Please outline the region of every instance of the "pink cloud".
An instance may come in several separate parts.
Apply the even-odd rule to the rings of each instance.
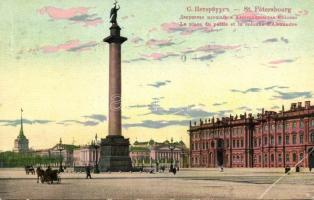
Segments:
[[[168,57],[174,56],[178,56],[179,55],[171,52],[169,52],[164,54],[160,53],[154,53],[147,55],[143,55],[143,57],[148,58],[154,60],[161,60]]]
[[[100,19],[96,19],[94,20],[86,21],[85,24],[85,26],[97,26],[98,24],[102,24],[103,22],[104,21]]]
[[[152,47],[157,47],[170,46],[174,44],[176,44],[171,41],[172,40],[161,40],[151,39],[147,41],[146,44],[147,46]]]
[[[188,48],[182,51],[182,53],[186,54],[196,52],[220,52],[228,50],[239,50],[241,47],[241,45],[206,45],[195,48],[197,49]]]
[[[50,6],[49,6],[39,9],[39,12],[41,15],[48,14],[49,17],[53,19],[59,20],[60,19],[68,19],[75,16],[85,14],[88,12],[89,8],[83,7],[79,7],[66,9],[58,8]]]
[[[182,26],[178,23],[174,22],[169,22],[171,23],[165,23],[161,24],[161,29],[169,33],[179,32],[182,35],[189,35],[196,31],[207,32],[218,31],[214,29],[213,26],[196,26],[198,25],[192,26]]]
[[[88,12],[90,8],[84,7],[76,7],[67,9],[52,7],[53,6],[48,6],[40,9],[37,11],[42,15],[43,15],[47,14],[51,19],[56,20],[66,20],[77,23],[81,23],[85,25],[84,26],[88,27],[89,26],[96,26],[99,24],[103,23],[103,20],[99,17],[97,17],[97,14],[89,14]]]
[[[268,64],[276,65],[286,63],[291,63],[295,61],[296,60],[290,59],[282,59],[278,60],[270,61]]]
[[[228,50],[237,49],[241,47],[240,45],[232,45],[234,46],[230,45],[206,45],[204,46],[199,47],[194,51],[205,51],[203,52],[213,51]]]
[[[78,40],[70,40],[63,44],[55,45],[50,45],[44,46],[39,49],[41,49],[43,53],[54,53],[64,51],[80,52],[83,51],[88,50],[97,45],[98,44],[94,41],[89,42],[85,43],[82,43]]]

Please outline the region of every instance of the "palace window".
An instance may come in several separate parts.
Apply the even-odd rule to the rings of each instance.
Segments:
[[[286,138],[285,143],[288,144],[289,144],[289,135],[286,135]]]
[[[285,130],[288,130],[289,128],[289,123],[287,122],[285,122]]]
[[[300,160],[304,159],[303,158],[303,153],[300,153],[299,156]]]
[[[241,147],[245,146],[244,145],[244,143],[242,139],[241,141]]]
[[[293,134],[292,139],[292,144],[296,144],[296,134]]]
[[[304,124],[303,120],[300,120],[299,127],[299,128],[303,129],[304,128]]]
[[[271,162],[274,162],[274,154],[271,154]]]
[[[314,119],[312,119],[311,122],[311,127],[314,127]]]
[[[258,139],[254,138],[254,147],[257,147],[257,140]]]
[[[282,162],[282,154],[278,154],[278,161],[281,162]]]
[[[275,126],[276,125],[272,124],[271,129],[273,131],[275,131]]]
[[[303,144],[303,133],[300,133],[299,138],[300,144]]]
[[[292,124],[292,128],[295,129],[296,129],[296,121],[293,121]]]
[[[314,142],[314,132],[312,132],[311,135],[311,142]]]
[[[232,145],[234,149],[235,147],[235,140],[231,141],[234,143]]]
[[[239,140],[237,140],[237,148],[239,148]]]
[[[297,161],[297,157],[296,153],[293,153],[293,162],[296,162]]]
[[[265,154],[264,157],[264,163],[267,163],[267,154]]]
[[[258,146],[261,146],[261,137],[259,137],[258,142]]]
[[[275,137],[271,136],[271,145],[274,145],[274,138]]]
[[[264,137],[264,145],[267,145],[267,137]]]
[[[259,155],[259,163],[261,163],[261,155]]]
[[[219,139],[217,142],[217,147],[219,148],[223,148],[224,145],[223,140]]]
[[[289,159],[289,154],[286,154],[286,162],[289,162],[290,158]]]
[[[282,136],[278,136],[278,145],[281,145],[282,143]]]

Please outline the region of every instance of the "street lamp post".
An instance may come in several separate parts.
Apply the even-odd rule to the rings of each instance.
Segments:
[[[96,153],[95,151],[96,156],[95,160],[94,173],[100,173],[100,171],[98,165],[98,149],[99,147],[97,139],[97,133],[95,136],[95,140],[93,144],[93,148],[94,146]]]
[[[156,158],[156,172],[160,171],[159,170],[159,160],[160,159]]]
[[[64,149],[64,147],[62,143],[62,139],[60,137],[59,145],[58,143],[57,149],[60,153],[60,161],[59,170],[60,172],[64,172],[62,165],[62,159],[63,161],[61,153]]]
[[[173,166],[174,168],[173,163],[173,151],[175,148],[175,144],[173,142],[173,138],[171,138],[171,142],[169,144],[169,148],[171,152],[171,163],[169,171],[172,172],[173,170]]]

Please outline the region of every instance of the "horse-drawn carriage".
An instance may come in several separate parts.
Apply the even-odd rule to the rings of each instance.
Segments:
[[[57,170],[53,170],[49,168],[46,170],[44,170],[39,167],[38,167],[36,171],[37,173],[37,182],[38,184],[40,178],[41,183],[45,183],[45,182],[49,184],[53,184],[53,181],[55,181],[59,184],[61,181],[61,179],[59,175],[59,171]]]

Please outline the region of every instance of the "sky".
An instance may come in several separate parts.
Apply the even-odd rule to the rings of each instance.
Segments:
[[[122,7],[118,12],[118,23],[122,29],[121,34],[129,39],[122,45],[122,111],[123,135],[132,142],[152,139],[162,141],[172,138],[189,143],[188,130],[190,120],[218,117],[247,113],[259,113],[262,109],[279,111],[282,105],[289,109],[290,103],[309,100],[314,104],[313,98],[314,50],[313,38],[314,0],[244,1],[210,0],[171,0],[167,1],[155,0],[139,0],[133,1],[121,0],[117,3]],[[109,34],[109,14],[113,4],[111,0],[94,1],[56,0],[29,1],[3,0],[0,6],[1,17],[0,28],[0,150],[12,150],[14,139],[18,136],[19,128],[20,108],[23,107],[24,133],[30,141],[29,146],[34,149],[50,148],[61,139],[68,144],[88,144],[96,134],[102,138],[106,137],[108,129],[108,44],[101,41]],[[297,26],[247,26],[242,24],[256,24],[262,22],[249,16],[272,16],[282,14],[295,18],[287,21],[295,23]],[[218,19],[206,20],[194,19],[180,19],[181,15],[186,16],[235,16],[230,20]],[[276,13],[255,11],[255,6],[270,8],[291,8],[291,13]],[[227,13],[214,13],[221,11],[199,12],[192,10],[197,6],[203,8],[229,8]],[[195,26],[188,23],[209,22],[210,26]],[[284,20],[270,19],[264,23],[276,23]],[[229,26],[213,26],[225,22]],[[242,15],[249,18],[235,18]],[[244,10],[248,6],[252,10]]]

